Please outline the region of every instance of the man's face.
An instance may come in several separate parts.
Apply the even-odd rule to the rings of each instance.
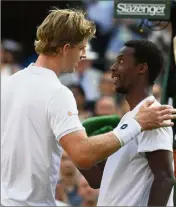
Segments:
[[[136,64],[134,56],[134,49],[129,47],[126,47],[126,46],[121,49],[119,54],[115,63],[111,68],[113,81],[115,85],[115,88],[116,92],[124,94],[128,94],[129,92],[135,85],[138,80],[139,70],[139,65]]]
[[[64,47],[63,65],[64,71],[62,72],[72,72],[77,68],[78,64],[81,59],[86,57],[86,53],[85,49],[88,43],[88,40],[84,39],[86,40],[84,40],[80,43],[76,45],[72,46],[68,45],[65,49]]]

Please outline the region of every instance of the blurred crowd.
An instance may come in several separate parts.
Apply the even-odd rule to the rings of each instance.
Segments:
[[[161,100],[163,76],[168,66],[168,55],[170,50],[171,30],[171,26],[169,25],[164,29],[160,31],[153,31],[147,27],[140,28],[141,19],[121,19],[117,21],[113,19],[113,1],[92,1],[84,0],[84,8],[87,12],[89,20],[90,19],[96,22],[97,28],[96,38],[90,41],[86,49],[87,51],[87,58],[80,61],[74,73],[68,74],[62,74],[58,77],[63,84],[70,88],[76,100],[78,108],[80,120],[83,121],[89,117],[104,115],[108,115],[117,114],[120,118],[127,112],[129,111],[129,107],[123,96],[115,92],[113,83],[111,78],[111,74],[109,69],[115,60],[117,54],[125,42],[132,39],[149,39],[158,45],[163,52],[165,59],[165,67],[162,73],[153,87],[151,92],[159,102]],[[92,207],[96,206],[98,194],[98,190],[92,189],[84,178],[79,172],[66,153],[64,151],[61,162],[61,169],[58,173],[58,181],[56,191],[56,197],[57,205],[64,206],[70,205],[77,207]],[[24,68],[29,62],[29,61],[34,62],[36,58],[36,54],[31,54],[31,57],[22,57],[24,46],[20,43],[10,39],[4,39],[1,44],[0,55],[1,81],[4,81],[7,77]],[[166,23],[162,22],[158,28],[165,27]],[[148,24],[156,25],[156,21]]]
[[[59,177],[56,189],[56,199],[57,205],[61,205],[61,206],[65,205],[69,205],[77,207],[96,207],[98,195],[98,189],[92,189],[73,163],[65,151],[64,151],[62,155],[62,158],[60,168]]]

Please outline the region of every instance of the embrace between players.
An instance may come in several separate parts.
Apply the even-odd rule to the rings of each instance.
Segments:
[[[63,148],[68,154],[93,188],[100,188],[100,192],[97,206],[173,206],[173,186],[175,182],[173,167],[173,156],[172,147],[173,137],[171,120],[176,118],[174,114],[176,110],[167,105],[162,106],[148,93],[163,66],[163,58],[161,52],[154,43],[144,40],[132,40],[125,43],[111,68],[113,81],[117,92],[124,94],[126,99],[130,106],[130,111],[121,119],[119,124],[110,132],[95,136],[88,137],[79,119],[75,100],[71,91],[60,83],[58,77],[61,72],[72,72],[80,59],[86,56],[85,49],[89,40],[94,37],[96,30],[94,23],[86,19],[81,11],[55,9],[51,12],[37,29],[37,39],[35,43],[35,50],[39,55],[36,61],[23,70],[12,75],[2,86],[1,107],[1,150],[2,154],[1,163],[1,205],[34,206],[55,206],[55,190],[59,166]]]

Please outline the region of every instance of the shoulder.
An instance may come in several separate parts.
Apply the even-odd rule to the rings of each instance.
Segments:
[[[60,93],[64,93],[66,95],[73,96],[73,94],[71,90],[67,87],[61,84],[60,91]]]
[[[163,127],[161,128],[160,128],[148,131],[143,132],[142,135],[146,137],[151,137],[149,138],[153,137],[153,138],[158,137],[162,138],[163,137],[167,137],[167,139],[165,139],[165,142],[172,142],[173,140],[172,141],[173,137],[172,128],[170,127]],[[161,105],[155,98],[155,101],[150,107],[160,106]],[[157,142],[157,139],[152,139],[154,143],[156,140]]]
[[[65,85],[75,84],[79,81],[77,81],[77,77],[76,73],[70,73],[72,74],[68,73],[69,74],[66,73],[65,75],[65,73],[59,76],[59,78],[60,82]]]
[[[159,137],[159,136],[161,137],[170,138],[166,140],[171,141],[173,141],[173,132],[171,127],[163,127],[161,128],[160,128],[152,130],[146,131],[141,134],[143,136],[153,138],[151,137],[155,138],[156,136]]]
[[[64,101],[65,98],[65,100],[74,101],[75,103],[75,99],[73,94],[71,90],[67,87],[63,85],[62,84],[60,91],[60,95]]]
[[[159,150],[167,150],[172,151],[173,149],[172,144],[173,146],[173,132],[171,127],[163,127],[161,128],[155,129],[147,131],[142,132],[141,134],[137,136],[138,150],[140,152],[149,152]],[[152,107],[161,105],[156,99],[155,102],[150,106]],[[135,109],[134,115],[138,112],[139,108],[136,111]]]
[[[68,104],[68,101],[75,101],[74,95],[73,94],[71,90],[65,86],[61,84],[59,87],[55,88],[55,91],[54,89],[50,100],[50,101],[54,100],[58,100],[59,102],[63,104],[63,103],[65,100]]]
[[[170,127],[166,127],[164,128],[160,128],[148,131],[143,132],[139,135],[138,135],[137,139],[138,147],[138,151],[143,152],[148,152],[160,150],[166,150],[173,151],[173,135],[172,128]]]
[[[134,115],[132,111],[130,111],[128,112],[122,116],[122,117],[119,123],[122,123],[130,118],[133,118],[134,116]]]
[[[172,127],[163,127],[161,128],[160,128],[144,132],[144,134],[147,134],[145,135],[149,134],[155,136],[159,134],[161,136],[165,136],[163,135],[170,136],[172,138],[173,138],[173,134]],[[150,107],[160,106],[161,105],[155,98],[155,101]]]

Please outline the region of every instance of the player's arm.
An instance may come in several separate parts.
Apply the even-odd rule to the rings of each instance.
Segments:
[[[88,138],[86,133],[83,129],[82,131],[76,131],[66,135],[61,138],[59,142],[64,149],[79,169],[89,169],[96,165],[98,163],[105,159],[116,151],[121,148],[121,144],[117,137],[113,132],[109,132],[101,135],[93,136]]]
[[[146,155],[149,165],[153,173],[154,177],[154,178],[150,192],[148,204],[148,206],[166,206],[172,189],[174,184],[176,184],[174,177],[173,166],[173,155],[171,151],[165,150],[160,150],[152,152],[147,152]]]
[[[72,133],[67,134],[60,139],[60,144],[72,159],[79,168],[88,169],[105,159],[121,148],[122,145],[127,143],[133,139],[136,135],[140,133],[141,127],[140,129],[138,125],[134,119],[126,121],[126,128],[118,126],[111,132],[91,137],[88,138],[86,133],[82,130],[83,131],[76,131]],[[147,107],[141,108],[136,116],[137,122],[141,123],[141,125],[144,130],[154,128],[160,125],[161,127],[161,123],[159,120],[157,111],[161,109],[159,105],[158,107],[151,107],[153,108]],[[170,115],[164,115],[161,117],[166,118],[166,116],[170,117]],[[171,109],[166,109],[167,111]],[[149,102],[148,103],[150,106]]]
[[[149,129],[155,125],[155,127],[160,125],[157,119],[157,113],[155,114],[157,108],[154,110],[148,107],[148,110],[144,109],[139,112],[136,117],[138,121],[136,122],[134,119],[128,120],[125,125],[128,127],[124,128],[122,126],[118,126],[111,132],[91,137],[88,138],[86,133],[84,130],[80,130],[69,133],[61,137],[59,142],[64,149],[72,159],[79,168],[88,169],[105,159],[114,153],[130,141],[140,133],[141,133],[141,127],[136,123],[141,121],[141,125],[144,130]],[[153,113],[150,113],[150,110],[153,111]],[[152,119],[155,120],[153,123]]]
[[[169,123],[163,123],[163,120],[173,118],[173,109],[166,107],[168,106],[148,107],[154,102],[150,101],[146,102],[141,108],[134,119],[129,120],[126,124],[127,126],[125,129],[118,126],[111,132],[105,134],[92,137],[88,138],[86,133],[83,129],[78,117],[77,109],[75,100],[72,93],[68,90],[60,90],[51,100],[48,106],[48,120],[50,124],[52,130],[55,136],[59,143],[64,149],[68,154],[75,164],[80,168],[90,168],[106,158],[121,148],[121,146],[129,142],[141,132],[141,126],[143,130],[146,130],[156,128],[165,125],[173,125]]]
[[[149,194],[148,206],[166,206],[173,186],[175,181],[174,182],[173,161],[173,133],[171,128],[167,127],[163,128],[161,128],[144,132],[139,136],[138,137],[138,152],[143,154],[146,158],[153,174],[153,179]]]
[[[99,189],[100,187],[101,182],[103,174],[104,168],[106,163],[106,159],[105,161],[101,161],[103,162],[97,164],[90,169],[87,170],[81,169],[78,168],[78,169],[85,178],[89,184],[91,188],[95,189]]]

